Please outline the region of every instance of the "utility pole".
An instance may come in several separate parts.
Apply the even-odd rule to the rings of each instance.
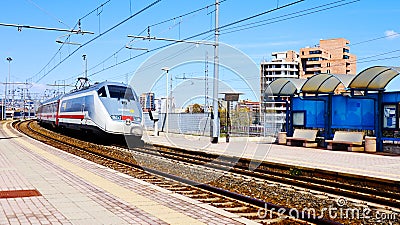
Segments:
[[[166,112],[164,121],[166,122],[166,133],[168,136],[169,130],[169,117],[168,117],[170,105],[169,102],[168,85],[169,87],[168,82],[169,81],[168,76],[169,74],[168,73],[170,69],[171,68],[166,67],[162,67],[164,68],[160,68],[164,71],[166,71]]]
[[[205,63],[205,97],[204,112],[208,112],[208,53],[206,50]]]
[[[219,34],[219,0],[215,0],[215,35],[214,56],[214,70],[213,91],[213,116],[211,121],[213,130],[212,131],[212,138],[211,142],[214,143],[218,143],[218,139],[220,131],[220,128],[218,112],[219,107],[218,104],[218,92],[219,70],[219,60],[218,56]]]

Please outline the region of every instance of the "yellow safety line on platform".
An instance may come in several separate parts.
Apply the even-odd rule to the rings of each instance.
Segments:
[[[101,188],[117,197],[150,214],[169,224],[204,224],[204,223],[160,204],[150,199],[136,193],[128,189],[114,183],[104,178],[86,170],[78,166],[33,145],[21,139],[13,139],[26,147],[31,151],[36,153],[44,157],[55,164],[67,170]],[[15,136],[12,132],[6,128],[7,122],[3,125],[3,129],[9,136]]]

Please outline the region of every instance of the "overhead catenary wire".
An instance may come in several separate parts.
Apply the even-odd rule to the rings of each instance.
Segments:
[[[81,45],[71,53],[58,63],[46,73],[39,78],[36,82],[38,82],[48,75],[50,73],[65,61],[73,55],[79,50],[85,46],[96,40],[109,32],[114,29],[118,27],[131,19],[136,16],[147,10],[152,7],[156,4],[160,2],[162,0],[157,0],[153,2],[127,18],[113,26],[105,31],[101,33],[95,37],[91,39],[85,43]]]
[[[25,0],[27,1],[43,12],[49,16],[54,19],[59,23],[64,25],[66,27],[70,29],[72,28],[69,26],[60,19],[43,8],[41,7],[36,3],[31,0]]]
[[[273,21],[267,22],[252,26],[244,25],[240,26],[244,28],[241,28],[235,29],[231,28],[231,31],[224,32],[223,27],[221,30],[221,35],[233,33],[246,30],[263,26],[271,24],[288,20],[304,16],[308,15],[313,14],[324,11],[343,6],[355,3],[360,1],[362,0],[353,0],[355,1],[348,2],[341,4],[329,7],[322,9],[316,10],[311,12],[305,13],[298,15],[288,17],[289,18],[278,19],[279,17],[277,18],[266,20],[264,21],[275,20]],[[286,17],[290,15],[291,14],[286,14],[288,15],[280,16],[282,17]],[[339,1],[336,2],[342,2],[343,0]],[[224,29],[227,30],[229,29]]]
[[[196,13],[207,9],[210,7],[215,5],[215,3],[208,5],[201,8],[197,9],[194,10],[172,18],[156,23],[148,26],[151,27],[152,27],[160,25],[168,22],[173,21],[180,18]],[[224,2],[229,0],[222,0],[222,1],[218,3],[220,4]]]
[[[304,1],[306,0],[299,0],[276,8],[262,12],[252,16],[221,26],[219,27],[227,27],[246,21],[266,14],[285,8],[299,3]],[[141,56],[150,52],[151,52],[170,46],[175,44],[176,43],[171,43],[148,51],[127,59],[103,69],[99,72],[96,72],[90,75],[91,76],[112,68],[118,65],[120,65],[129,61],[133,59]],[[79,47],[60,62],[37,81],[38,82],[51,72],[73,54],[81,48],[88,44],[88,42]],[[182,40],[187,40],[201,36],[211,32],[215,32],[215,29],[211,29],[195,35],[193,35]],[[161,22],[154,25],[153,26],[160,24],[163,22],[171,21],[180,17],[175,17]],[[199,10],[195,10],[193,11],[185,14],[183,15],[188,15],[196,12]],[[201,8],[203,9],[207,9],[211,6],[216,4],[212,4],[212,5]],[[111,56],[107,58],[114,56],[114,54]]]
[[[45,70],[60,52],[63,47],[65,43],[66,40],[67,42],[70,38],[69,35],[61,45],[54,55],[53,55],[46,65],[42,67],[42,69],[34,75],[31,77],[27,79],[32,80]],[[98,9],[109,3],[112,0],[107,0],[107,1],[103,3],[99,6],[94,9],[83,16],[79,19],[78,20],[74,27],[72,30],[76,29],[77,26],[81,27],[81,21],[93,13]]]
[[[160,50],[160,49],[165,48],[165,45],[154,49],[152,49],[147,52],[141,53],[137,55],[124,60],[108,67],[101,69],[103,70],[97,71],[89,75],[89,77],[95,76],[96,75],[109,69],[113,68],[117,66],[125,63],[129,61],[144,55],[148,53],[149,52]],[[167,60],[178,56],[184,52],[189,50],[192,48],[196,48],[194,47],[196,46],[193,45],[189,46],[185,49],[179,52],[174,55],[169,55],[169,56],[164,58],[157,62],[157,64],[158,64],[164,61],[162,60]],[[169,46],[176,44],[174,43],[169,43],[171,44],[166,44]],[[155,65],[149,65],[148,68],[150,68]],[[147,68],[142,68],[145,69]],[[210,36],[212,36],[211,34]]]
[[[171,21],[184,15],[189,15],[202,9],[209,9],[207,8],[211,6],[210,5],[204,7],[182,15],[165,20],[161,22],[150,25],[150,27],[162,24],[166,22]],[[293,13],[294,14],[298,14],[302,12],[308,11],[319,8],[342,2],[347,0],[339,0],[341,1],[337,1],[311,8],[297,12]],[[136,58],[136,57],[130,57],[129,59],[122,61],[117,64],[108,67],[96,72],[89,76],[92,76],[102,72],[108,69],[110,69],[114,67]],[[93,69],[102,64],[109,59],[114,55],[121,51],[121,50],[125,48],[123,47],[116,52],[105,60],[90,69],[89,70]],[[376,38],[369,40],[364,41],[357,43],[352,44],[350,45],[355,45],[365,43],[376,40],[378,40],[389,36],[385,36],[383,37]],[[324,9],[324,11],[330,9],[342,6],[348,4],[353,3],[358,1],[353,1],[347,3]],[[214,31],[213,29],[209,29],[211,30],[202,33],[202,34]],[[233,24],[240,23],[238,22],[243,21],[243,18],[242,20],[234,22]],[[143,55],[146,53],[141,53],[138,57]],[[259,23],[260,21],[252,23],[251,24]],[[284,15],[284,16],[293,15],[291,14],[286,14],[288,15]],[[245,25],[240,25],[240,27],[247,26]],[[222,26],[225,27],[229,25],[230,24]],[[159,51],[160,48],[155,49]],[[226,29],[230,29],[232,28],[228,28]],[[251,18],[254,17],[253,15]],[[167,45],[168,46],[172,44]]]
[[[265,11],[261,13],[259,13],[255,15],[238,20],[233,22],[219,27],[218,29],[222,30],[223,29],[227,27],[229,27],[236,24],[241,23],[248,20],[253,19],[260,16],[271,13],[272,12],[289,7],[295,5],[304,1],[306,0],[300,0],[286,4],[282,6],[277,7],[273,9]]]
[[[142,56],[147,53],[150,52],[158,50],[172,45],[176,43],[171,43],[148,51],[122,61],[117,64],[113,65],[110,66],[94,73],[89,76],[93,76],[100,73],[124,63],[125,63],[135,58]],[[253,16],[248,17],[222,26],[221,27],[225,28],[242,22],[255,17],[258,16],[266,14],[267,12],[269,13],[274,11],[278,9],[273,9],[267,11],[263,13],[257,14]],[[184,39],[182,40],[186,40],[194,38],[214,31],[216,29],[211,29],[209,30],[192,36]],[[357,0],[343,4],[337,5],[333,7],[328,8],[314,12],[314,13],[327,10],[338,7],[353,3],[360,1],[361,0]],[[287,7],[289,5],[296,4],[302,1],[296,1],[298,2],[293,2],[289,4],[279,7],[279,9]],[[323,6],[330,5],[334,3],[337,3],[342,2],[347,0],[341,0],[339,1],[338,1],[320,6],[319,7],[319,8]],[[310,12],[306,15],[311,14]],[[171,21],[172,19],[168,20]]]
[[[329,3],[317,6],[306,9],[291,13],[283,15],[278,17],[279,18],[282,17],[287,17],[293,15],[298,14],[309,11],[313,10],[327,6],[339,3],[340,2],[347,1],[345,0],[338,0],[340,1],[336,1]],[[232,27],[224,29],[226,30],[230,30],[237,29],[243,27],[247,27],[251,25],[258,24],[268,21],[273,20],[278,18],[276,18],[269,18],[271,19],[266,19],[258,21],[245,24],[239,25]]]
[[[305,0],[297,0],[299,1],[292,2],[274,9],[268,10],[246,18],[221,26],[219,27],[228,27],[257,17],[285,8],[304,1]],[[148,52],[141,53],[133,57],[131,57],[118,63],[105,68],[90,75],[88,76],[92,76],[114,67],[117,66],[144,55],[145,54],[176,44],[177,43],[170,43],[165,45],[146,51]],[[211,29],[206,31],[188,37],[181,40],[188,40],[207,34],[215,31],[215,29]],[[170,19],[164,21],[171,21],[174,19],[172,18]],[[204,10],[208,7],[203,7]],[[156,25],[160,24],[161,22],[160,23],[156,23]],[[198,11],[196,10],[195,10],[191,12]]]
[[[96,72],[89,76],[92,76],[102,72],[106,70],[117,66],[127,62],[133,59],[141,56],[145,54],[147,54],[147,52],[143,53],[141,53],[133,57],[129,57],[129,58],[109,67],[102,69],[104,70],[98,71]],[[187,38],[183,40],[194,38],[214,31],[214,29],[210,29],[210,30],[200,33],[201,34],[194,35],[188,38]],[[149,52],[150,52],[161,49],[169,46],[174,44],[172,43],[173,44],[169,44],[159,47],[158,48],[149,50]],[[347,3],[346,4],[338,5],[337,6],[326,9],[325,9],[322,11],[326,10],[342,6],[350,3]],[[343,0],[341,1],[336,1],[338,2],[342,2]],[[352,3],[356,2],[358,1],[353,1]],[[176,18],[180,18],[178,17],[173,17]],[[228,33],[224,33],[222,34],[226,34]],[[171,21],[172,19],[168,20]],[[353,44],[354,45],[358,43]],[[317,12],[312,12],[315,13]],[[301,15],[304,16],[306,15]],[[278,22],[280,21],[275,21]],[[320,12],[319,10],[318,12]],[[382,38],[384,38],[383,36]],[[379,39],[381,39],[380,37]]]
[[[215,3],[214,3],[191,11],[162,21],[150,25],[137,35],[139,36],[142,35],[146,30],[148,34],[150,37],[151,28],[169,22],[173,21],[177,19],[181,19],[190,15],[192,15],[200,12],[206,10],[208,10],[210,7],[215,5]],[[119,53],[124,49],[125,49],[126,44],[124,46],[120,48],[115,52],[100,62],[88,69],[88,71],[90,71],[100,66],[106,62],[110,59],[115,55]],[[218,3],[220,4],[229,0],[224,0],[220,2]],[[77,76],[75,76],[67,78],[68,79],[74,78]],[[181,21],[178,24],[173,25],[176,26],[183,22]],[[172,29],[171,28],[170,26],[167,30],[168,30]],[[129,43],[133,43],[134,40],[133,40]],[[78,76],[79,76],[84,73],[80,73]],[[110,67],[111,68],[115,66]]]
[[[87,31],[78,30],[72,29],[54,28],[50,27],[34,26],[29,25],[13,24],[4,23],[0,23],[0,26],[12,27],[16,27],[20,32],[23,28],[30,29],[36,29],[41,30],[54,31],[67,32],[77,34],[94,34],[93,32]]]

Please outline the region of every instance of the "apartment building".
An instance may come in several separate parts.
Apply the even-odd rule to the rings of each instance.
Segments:
[[[357,59],[355,55],[350,53],[349,40],[342,38],[336,38],[334,39],[320,40],[319,44],[313,47],[306,47],[300,49],[300,78],[306,78],[316,74],[322,73],[341,74],[356,74],[356,63]]]
[[[266,85],[278,78],[286,77],[287,78],[299,78],[299,69],[300,61],[299,54],[292,50],[284,52],[275,52],[271,54],[273,58],[271,61],[265,61],[261,62],[261,90],[263,90]]]
[[[148,92],[150,93],[142,93],[140,97],[140,103],[142,107],[142,110],[146,112],[149,111],[154,111],[156,108],[155,101],[154,97],[155,97],[154,93]]]
[[[299,53],[291,50],[284,52],[276,52],[272,53],[272,61],[263,61],[260,66],[261,68],[261,107],[265,113],[266,111],[265,124],[279,131],[285,122],[286,115],[285,113],[286,107],[284,102],[278,102],[274,99],[269,99],[264,102],[264,95],[265,87],[270,83],[276,79],[281,78],[299,78],[300,74],[300,60]]]

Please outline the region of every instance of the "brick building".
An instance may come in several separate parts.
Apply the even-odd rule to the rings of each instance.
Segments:
[[[349,41],[343,38],[336,38],[334,39],[320,40],[319,45],[312,47],[306,47],[300,49],[300,57],[301,61],[300,76],[302,78],[306,78],[316,74],[322,73],[343,74],[356,74],[356,63],[357,59],[355,55],[350,53]]]

